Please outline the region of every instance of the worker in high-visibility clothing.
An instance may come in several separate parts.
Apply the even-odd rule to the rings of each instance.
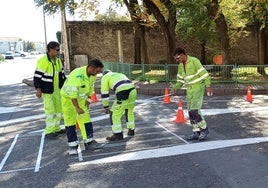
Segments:
[[[174,52],[174,56],[175,60],[179,63],[178,68],[177,81],[175,85],[173,85],[173,89],[177,90],[183,86],[187,87],[187,107],[191,125],[193,129],[193,133],[187,137],[188,140],[197,140],[201,141],[205,140],[209,133],[207,124],[205,120],[200,111],[203,103],[204,94],[206,90],[207,96],[212,96],[211,81],[210,77],[208,73],[199,60],[195,57],[190,56],[186,54],[184,49],[180,48],[176,48]]]
[[[34,80],[34,85],[36,89],[36,95],[38,98],[42,97],[46,118],[45,122],[46,126],[45,130],[46,138],[56,138],[60,134],[65,133],[65,131],[60,129],[60,122],[62,117],[61,102],[60,90],[66,78],[63,69],[62,63],[58,56],[60,49],[60,45],[56,42],[52,41],[47,44],[47,53],[38,60],[36,69],[34,75],[33,82]]]
[[[101,61],[97,59],[93,59],[88,61],[88,65],[74,69],[69,75],[63,86],[61,90],[62,102],[62,108],[64,120],[64,124],[66,129],[67,136],[69,149],[69,154],[72,155],[77,154],[78,140],[76,130],[76,123],[78,123],[81,134],[84,144],[86,150],[94,147],[98,147],[98,143],[93,139],[93,127],[90,116],[89,111],[89,105],[91,101],[91,96],[94,91],[94,84],[97,77],[97,74],[102,72],[103,65]]]
[[[109,70],[105,70],[101,79],[101,93],[102,103],[106,113],[110,113],[110,115],[112,126],[112,131],[113,135],[106,138],[108,141],[123,140],[123,131],[121,121],[121,116],[125,113],[128,132],[127,135],[130,136],[134,136],[135,132],[135,120],[134,111],[135,101],[137,97],[137,91],[135,87],[133,82],[127,78],[127,76],[121,73],[113,72]],[[112,90],[115,92],[116,97],[113,104],[111,108],[109,108],[109,91]]]

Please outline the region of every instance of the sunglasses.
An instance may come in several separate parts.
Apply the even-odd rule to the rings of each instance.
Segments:
[[[179,55],[174,58],[178,61],[180,59],[180,55]]]

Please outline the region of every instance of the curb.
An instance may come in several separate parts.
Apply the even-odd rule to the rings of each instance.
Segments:
[[[214,95],[220,96],[225,95],[246,95],[247,93],[247,89],[248,85],[238,84],[214,84],[213,83],[212,88]],[[136,82],[135,85],[139,94],[149,95],[156,96],[165,95],[164,91],[166,87],[169,87],[170,83],[160,83],[152,84],[144,82]],[[253,95],[267,95],[268,93],[268,85],[266,84],[254,84],[251,91]],[[29,86],[34,87],[33,80],[29,79],[23,79],[22,82],[23,83]],[[176,94],[181,95],[186,95],[186,90],[187,89],[183,88],[176,92]],[[95,87],[95,92],[100,95],[100,86],[99,82],[95,82],[98,84]]]

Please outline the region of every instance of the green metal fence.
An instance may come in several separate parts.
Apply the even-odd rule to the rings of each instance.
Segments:
[[[123,73],[132,79],[142,81],[149,81],[150,83],[159,82],[175,82],[177,73],[178,65],[174,64],[132,64],[113,62],[104,62],[104,69],[109,69],[113,71]],[[268,82],[268,65],[241,65],[237,66],[233,65],[203,65],[209,73],[211,77],[213,83],[249,83],[264,82]]]

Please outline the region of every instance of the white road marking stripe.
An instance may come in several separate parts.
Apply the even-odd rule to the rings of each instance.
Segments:
[[[38,172],[40,168],[41,161],[43,149],[44,146],[45,132],[43,132],[41,138],[39,149],[38,155],[36,163],[34,172]]]
[[[45,115],[43,114],[38,114],[40,115],[29,116],[21,118],[14,119],[10,120],[2,121],[0,123],[0,127],[2,126],[6,126],[6,125],[18,123],[23,122],[34,120],[36,120],[40,119],[45,118]],[[91,118],[92,122],[97,121],[98,121],[109,118],[109,114],[104,114],[106,115],[103,115]]]
[[[30,170],[35,169],[32,167],[28,168],[27,168],[12,170],[4,171],[0,172],[0,174],[3,174],[16,172]]]
[[[105,115],[99,116],[91,118],[92,122],[100,121],[101,120],[108,119],[109,118],[109,114],[107,114]],[[43,129],[39,129],[41,130],[32,131],[29,133],[35,133],[42,132],[45,130]],[[60,125],[61,129],[65,129],[65,126],[64,125]]]
[[[165,130],[169,133],[180,139],[182,141],[187,144],[189,144],[189,142],[184,139],[171,131],[165,127],[160,124],[159,122],[155,122],[156,124]]]
[[[80,143],[78,146],[78,150],[77,148],[79,162],[83,161],[83,159]]]
[[[12,107],[0,107],[0,114],[2,114],[16,112],[24,111],[31,110],[31,108],[26,108]]]
[[[15,134],[17,135],[15,136],[13,141],[8,151],[3,159],[0,164],[0,173],[2,169],[5,164],[5,162],[6,162],[14,147],[16,143],[19,136],[19,134]]]
[[[38,114],[40,115],[29,116],[20,118],[14,119],[3,121],[0,122],[0,127],[2,126],[6,126],[6,125],[18,123],[23,122],[34,120],[36,120],[40,119],[45,118],[45,115],[43,114]]]
[[[229,147],[246,145],[251,144],[255,144],[268,141],[268,137],[258,137],[254,138],[237,139],[229,140],[222,140],[206,142],[196,143],[176,146],[164,148],[155,149],[132,152],[124,154],[120,154],[115,156],[99,159],[94,160],[70,165],[70,167],[74,167],[95,164],[102,164],[118,162],[127,161],[141,160],[144,159],[157,158],[171,156],[186,154],[191,153],[211,150],[224,148]]]
[[[91,154],[85,156],[84,154],[84,158],[98,157],[101,156],[116,154],[128,153],[136,151],[140,151],[145,150],[158,148],[169,147],[177,145],[178,144],[174,144],[170,145],[164,145],[152,147],[147,147],[135,149],[126,150],[122,151],[123,150],[118,151],[110,152],[95,154],[91,155],[93,154]]]
[[[235,108],[217,109],[201,109],[201,111],[203,115],[214,115],[230,113],[243,112],[262,111],[266,111],[268,110],[268,106],[264,106],[266,107],[260,107],[242,108]],[[3,126],[16,123],[24,122],[32,120],[36,120],[40,119],[45,118],[45,116],[44,114],[40,114],[38,115],[30,116],[26,117],[9,120],[0,122],[0,127]],[[105,114],[105,115],[94,117],[92,118],[92,122],[107,119],[109,118],[109,114]],[[186,115],[188,112],[187,110],[183,110]],[[38,130],[41,131],[43,130]]]

